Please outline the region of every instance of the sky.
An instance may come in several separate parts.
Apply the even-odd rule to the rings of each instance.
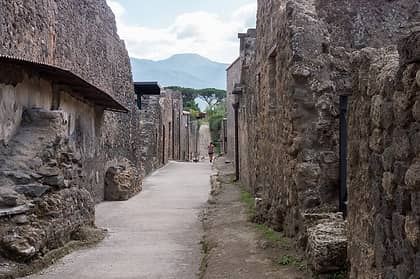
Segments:
[[[125,42],[131,57],[155,60],[161,60],[180,53],[196,53],[215,61],[231,64],[239,55],[239,42],[237,34],[255,26],[257,4],[257,0],[106,0],[116,16],[118,31],[120,36]]]

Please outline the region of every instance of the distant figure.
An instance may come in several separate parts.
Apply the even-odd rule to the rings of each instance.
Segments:
[[[209,142],[211,143],[208,146],[208,153],[210,161],[211,164],[213,161],[214,150],[215,144],[214,146],[213,142]]]

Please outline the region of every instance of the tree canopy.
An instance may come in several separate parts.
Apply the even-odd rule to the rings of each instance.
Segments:
[[[184,103],[185,104],[190,105],[192,104],[188,102],[194,102],[197,97],[204,101],[208,106],[210,108],[211,108],[219,104],[226,98],[226,94],[227,94],[225,90],[215,89],[216,88],[197,89],[180,87],[174,86],[172,86],[167,88],[182,92]]]

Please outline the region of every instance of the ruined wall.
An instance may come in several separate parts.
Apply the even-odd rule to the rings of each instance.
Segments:
[[[310,0],[288,1],[258,1],[256,57],[254,69],[257,76],[255,82],[255,100],[247,101],[248,110],[255,109],[256,116],[249,112],[247,118],[255,120],[255,129],[249,129],[248,138],[256,153],[255,166],[248,167],[255,176],[249,179],[256,194],[262,198],[261,213],[274,227],[286,230],[287,234],[294,235],[300,231],[307,214],[333,212],[337,210],[338,190],[338,95],[351,93],[351,71],[349,65],[349,54],[352,48],[368,45],[376,46],[395,42],[401,32],[395,26],[407,25],[418,9],[418,1],[340,1],[314,1]],[[248,82],[252,82],[252,77],[248,77]]]
[[[379,49],[367,48],[353,54],[353,93],[350,98],[349,123],[349,232],[349,257],[351,264],[351,278],[420,278],[419,263],[420,211],[418,150],[419,152],[419,121],[420,63],[420,54],[418,50],[420,45],[420,37],[418,33],[402,44],[399,55],[395,48]],[[413,56],[407,60],[407,55]]]
[[[103,200],[104,191],[104,178],[106,170],[111,166],[118,165],[120,161],[128,159],[137,167],[141,168],[140,153],[139,113],[135,106],[135,100],[128,54],[123,43],[118,37],[113,13],[107,5],[105,0],[94,1],[90,0],[76,1],[57,1],[47,0],[13,1],[1,0],[0,4],[2,8],[0,12],[0,30],[2,34],[0,41],[0,55],[6,55],[49,64],[69,70],[110,94],[128,108],[130,112],[126,114],[108,112],[96,119],[102,123],[97,135],[101,135],[99,143],[94,145],[96,148],[88,153],[84,150],[78,150],[82,155],[85,166],[85,178],[86,184],[97,201]],[[90,138],[92,142],[96,139]]]
[[[233,97],[232,93],[236,84],[239,84],[241,80],[241,59],[239,58],[233,62],[227,69],[227,96],[226,100],[227,112],[227,130],[226,128],[227,134],[227,145],[225,149],[225,156],[231,160],[233,160],[235,156],[235,129],[234,110],[232,105]]]
[[[141,128],[140,131],[141,145],[140,143],[141,153],[142,170],[144,175],[147,175],[156,169],[161,165],[162,147],[162,114],[160,102],[162,96],[158,95],[143,95],[141,98],[141,109],[140,113],[141,115],[139,124]]]
[[[255,73],[252,67],[255,62],[256,38],[256,29],[249,29],[247,33],[239,34],[240,42],[240,84],[243,92],[239,95],[239,112],[238,110],[239,118],[239,136],[238,140],[239,148],[240,180],[249,188],[251,184],[251,175],[253,167],[252,163],[254,156],[254,150],[247,148],[254,142],[254,138],[251,138],[254,134],[248,131],[255,131],[255,125],[253,119],[257,112],[255,106],[253,105],[255,101],[254,99]]]
[[[188,161],[189,159],[190,148],[189,143],[189,126],[190,116],[189,112],[184,111],[181,115],[180,126],[180,132],[181,138],[180,145],[181,161]]]
[[[38,108],[36,109],[27,109],[23,111],[22,123],[15,136],[5,145],[0,145],[0,255],[12,260],[27,262],[37,256],[41,256],[71,240],[77,240],[73,237],[80,231],[94,226],[94,201],[91,194],[83,187],[83,165],[80,155],[74,152],[69,144],[67,115],[61,111],[54,111]],[[9,264],[1,257],[2,266],[0,270],[0,276],[5,275],[4,270]]]
[[[161,108],[163,115],[162,120],[166,128],[165,159],[166,163],[169,160],[180,160],[180,120],[180,116],[183,110],[183,103],[182,96],[181,92],[176,91],[169,89],[164,89],[161,100]]]
[[[199,158],[199,144],[198,146],[199,140],[199,130],[200,126],[197,120],[192,120],[190,123],[189,128],[190,142],[189,140],[190,150],[189,160],[195,160]]]
[[[335,211],[337,207],[338,159],[337,149],[338,139],[337,105],[339,92],[346,90],[345,85],[334,81],[342,72],[346,73],[345,54],[343,50],[326,48],[324,44],[327,40],[328,26],[317,18],[312,1],[259,1],[256,50],[256,80],[255,97],[249,109],[256,112],[255,129],[253,134],[256,155],[255,178],[253,187],[255,192],[262,200],[259,210],[259,216],[280,230],[284,230],[290,235],[296,235],[307,214]]]
[[[173,151],[173,155],[172,153],[171,159],[176,160],[181,160],[181,141],[182,135],[181,126],[181,120],[183,109],[183,105],[182,92],[172,91],[172,96],[173,104],[172,102],[173,110],[173,121],[172,119],[173,127],[173,137],[174,141],[173,146],[174,146]]]
[[[38,74],[35,62],[30,70],[3,64],[0,71],[0,141],[7,144],[0,144],[0,228],[0,254],[14,260],[27,262],[73,239],[82,228],[94,226],[94,201],[103,201],[105,189],[105,179],[112,169],[117,171],[108,184],[116,182],[124,194],[121,200],[129,197],[141,190],[141,177],[138,172],[142,167],[141,154],[140,114],[136,107],[128,54],[122,41],[118,38],[114,16],[104,0],[61,1],[49,0],[12,1],[0,0],[0,54],[52,65],[72,72],[88,82],[110,94],[130,111],[126,114],[104,112],[102,108],[80,98],[71,97],[84,95],[84,89],[56,83],[54,78]],[[52,104],[58,94],[60,102]],[[58,110],[49,110],[56,106]]]
[[[381,58],[376,62],[363,62],[360,70],[353,72],[350,60],[352,51],[365,47],[383,47],[394,45],[401,38],[419,15],[420,2],[411,0],[387,1],[269,0],[259,0],[258,4],[256,50],[254,60],[250,54],[249,74],[242,68],[242,87],[246,89],[240,100],[240,146],[248,146],[248,150],[241,149],[240,156],[244,169],[241,178],[258,198],[256,219],[299,239],[299,244],[308,248],[310,263],[317,273],[330,272],[341,268],[345,262],[346,240],[344,236],[344,224],[339,215],[335,214],[338,210],[338,137],[339,95],[353,92],[352,80],[355,73],[360,77],[363,90],[369,90],[378,79],[384,79],[381,73]],[[373,136],[368,142],[355,138],[353,149],[363,148],[364,158],[369,158],[361,172],[363,177],[356,179],[358,165],[354,162],[353,188],[353,208],[358,207],[354,212],[349,234],[352,242],[349,249],[353,278],[383,278],[374,276],[376,266],[370,262],[376,253],[373,247],[373,236],[382,232],[382,228],[374,224],[377,212],[372,210],[374,196],[361,194],[370,192],[369,175],[375,172],[380,160],[377,156],[366,156],[370,144],[374,148],[382,148],[386,142],[390,143],[393,137],[403,141],[398,147],[400,155],[410,133],[397,130],[396,134],[385,140],[383,132],[370,126],[369,98],[364,98],[366,104],[355,109],[354,122],[366,121],[354,130],[358,134]],[[407,270],[415,259],[412,253],[411,262],[405,263],[403,251],[409,251],[402,240],[397,243],[386,244],[405,248],[394,248],[383,254],[388,256],[394,254],[395,267],[391,268],[392,263],[376,259],[377,264],[386,266],[395,275],[396,270]],[[394,102],[398,107],[399,117],[404,117],[409,102],[403,99]],[[398,215],[393,222],[392,229],[401,228],[402,218]],[[378,97],[375,101],[383,105],[385,112],[393,107]],[[407,197],[400,193],[398,198],[400,202],[409,203]],[[326,258],[321,255],[327,253],[332,248],[335,254]],[[402,239],[400,231],[393,232],[397,239]],[[402,165],[397,165],[398,172],[404,172]],[[375,194],[377,198],[384,200],[386,196]],[[318,261],[322,259],[331,261],[327,264]],[[393,177],[387,174],[386,183]],[[374,63],[374,69],[368,67],[369,63]],[[381,211],[386,202],[380,202]],[[410,219],[409,227],[416,223]],[[398,274],[397,278],[409,278]],[[389,250],[379,249],[379,253]],[[359,237],[363,241],[358,244]],[[410,55],[416,52],[411,50]]]

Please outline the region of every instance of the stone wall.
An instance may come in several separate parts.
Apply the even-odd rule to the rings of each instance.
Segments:
[[[226,100],[227,112],[226,132],[227,140],[227,145],[225,148],[225,156],[231,160],[233,160],[235,156],[235,131],[234,110],[232,104],[233,98],[232,94],[236,84],[240,84],[241,72],[241,59],[239,58],[233,62],[227,69],[227,96]]]
[[[394,46],[383,50],[367,48],[353,54],[353,93],[350,98],[349,123],[349,232],[349,257],[351,264],[350,278],[420,278],[419,265],[420,210],[418,150],[419,152],[419,126],[420,58],[419,48],[420,42],[418,31],[402,44],[399,55]],[[413,55],[409,59],[406,55]]]
[[[162,96],[161,107],[163,114],[163,122],[166,128],[166,146],[165,161],[172,160],[180,160],[180,115],[182,115],[183,109],[183,103],[182,96],[181,92],[176,91],[169,89],[164,89]]]
[[[413,195],[408,195],[405,186],[393,194],[394,206],[390,207],[386,193],[377,190],[371,183],[378,174],[377,187],[383,183],[395,190],[399,188],[395,172],[387,173],[380,169],[382,153],[387,150],[386,156],[407,156],[407,143],[413,139],[410,123],[411,107],[415,102],[414,97],[396,96],[393,92],[413,92],[413,68],[410,73],[400,69],[404,86],[394,91],[388,77],[398,71],[398,60],[392,51],[381,56],[384,51],[362,50],[360,59],[350,63],[353,51],[367,47],[385,47],[394,45],[407,34],[420,10],[420,2],[411,0],[387,1],[259,0],[258,7],[255,55],[250,34],[242,34],[241,53],[249,52],[249,62],[243,56],[240,70],[242,94],[240,98],[240,148],[241,165],[241,180],[258,197],[256,221],[266,223],[290,236],[297,236],[301,246],[307,248],[310,264],[316,273],[324,273],[343,268],[346,256],[345,225],[338,212],[339,166],[339,96],[372,89],[372,95],[382,95],[371,100],[371,96],[361,97],[354,103],[349,146],[352,161],[350,183],[349,218],[349,255],[352,278],[387,278],[382,271],[387,270],[397,278],[410,278],[416,256],[408,245],[418,226],[415,209],[407,209],[408,204],[413,204]],[[374,103],[384,111],[392,111],[407,123],[386,136],[383,128],[375,126],[370,105]],[[414,152],[407,157],[410,161],[394,160],[398,172],[403,174],[413,161]],[[405,50],[413,58],[401,60],[401,65],[414,62],[416,50]],[[374,88],[390,90],[389,101]],[[231,70],[227,85],[232,84],[238,71]],[[385,118],[379,121],[389,124],[396,120]],[[387,144],[399,149],[393,153],[387,148]],[[403,228],[406,223],[410,232],[404,236]],[[377,213],[393,215],[377,219]],[[329,258],[321,256],[331,251],[335,254]],[[406,211],[397,214],[399,205]],[[401,141],[399,145],[391,143],[397,139]],[[380,245],[373,242],[375,238],[380,239]],[[330,260],[329,265],[319,259]],[[414,39],[409,42],[415,45]]]
[[[147,175],[166,164],[170,160],[187,160],[182,156],[186,150],[187,139],[186,122],[184,122],[182,93],[168,89],[163,88],[160,95],[143,95],[141,98],[141,117],[140,124],[141,130],[140,134],[141,142],[141,160],[143,168],[143,174]]]
[[[160,95],[143,95],[141,98],[141,114],[139,126],[141,127],[140,132],[141,142],[140,146],[141,150],[141,160],[143,168],[142,170],[144,175],[147,175],[161,166],[162,162],[162,131],[162,112],[160,103],[161,97]]]
[[[104,0],[62,1],[21,0],[15,1],[1,0],[0,4],[2,8],[0,14],[0,25],[2,36],[0,40],[0,54],[53,65],[70,71],[111,95],[131,111],[127,114],[107,112],[95,119],[102,123],[96,134],[100,138],[93,149],[79,149],[85,166],[85,187],[93,194],[96,201],[102,200],[104,196],[104,179],[106,170],[112,166],[118,165],[120,161],[127,159],[133,163],[136,167],[141,168],[140,153],[139,112],[136,108],[129,59],[124,43],[118,37],[113,13]]]
[[[9,259],[26,262],[43,255],[50,250],[57,248],[72,239],[75,234],[82,229],[94,226],[94,201],[91,194],[84,187],[83,163],[80,155],[72,149],[68,135],[68,123],[66,119],[66,114],[61,111],[53,111],[40,109],[27,109],[23,111],[22,123],[14,137],[5,145],[0,146],[0,244],[0,254]],[[0,275],[4,275],[1,266]]]
[[[0,253],[12,259],[26,262],[66,243],[83,227],[94,227],[94,203],[104,199],[106,189],[108,199],[127,199],[141,190],[142,148],[140,113],[136,105],[129,58],[123,42],[118,37],[113,13],[104,0],[46,0],[12,1],[0,0],[0,56],[8,56],[29,61],[33,67],[27,69],[24,63],[2,63],[0,73],[0,223]],[[86,93],[84,88],[70,85],[65,82],[58,82],[53,73],[48,75],[40,74],[38,62],[66,70],[109,94],[129,110],[126,114],[107,112],[93,100],[89,101],[83,97]]]
[[[180,145],[181,161],[188,161],[189,159],[190,150],[189,141],[189,129],[190,113],[185,111],[181,114],[180,123],[180,132],[181,138]]]
[[[247,147],[255,143],[254,133],[247,133],[250,131],[255,131],[256,128],[254,118],[249,116],[258,114],[254,105],[255,101],[254,88],[252,85],[256,78],[252,67],[255,62],[256,40],[256,29],[249,29],[247,33],[239,34],[240,44],[240,62],[241,66],[240,77],[240,86],[242,91],[239,95],[238,122],[239,120],[239,136],[238,140],[239,150],[240,180],[247,186],[251,185],[251,174],[253,172],[250,168],[255,155],[253,150]]]
[[[329,49],[324,45],[327,40],[328,26],[316,17],[317,11],[310,1],[259,1],[256,45],[254,98],[249,98],[247,116],[255,119],[254,129],[250,129],[251,144],[255,146],[255,164],[249,167],[254,174],[249,180],[254,184],[250,187],[262,201],[259,207],[259,218],[269,223],[278,230],[283,230],[289,235],[294,236],[306,228],[301,228],[307,214],[331,212],[336,211],[338,198],[338,157],[337,150],[338,138],[337,105],[339,93],[347,89],[345,82],[335,80],[346,74],[346,53],[341,49]]]
[[[181,139],[183,136],[183,131],[181,131],[181,125],[182,127],[181,121],[183,109],[183,101],[181,92],[173,91],[172,92],[172,104],[173,116],[172,121],[173,129],[172,127],[173,135],[173,146],[172,153],[170,157],[173,160],[181,160]],[[168,91],[168,89],[165,90]]]
[[[190,151],[189,160],[191,161],[199,159],[199,132],[200,126],[197,120],[192,120],[189,125],[189,141]]]

